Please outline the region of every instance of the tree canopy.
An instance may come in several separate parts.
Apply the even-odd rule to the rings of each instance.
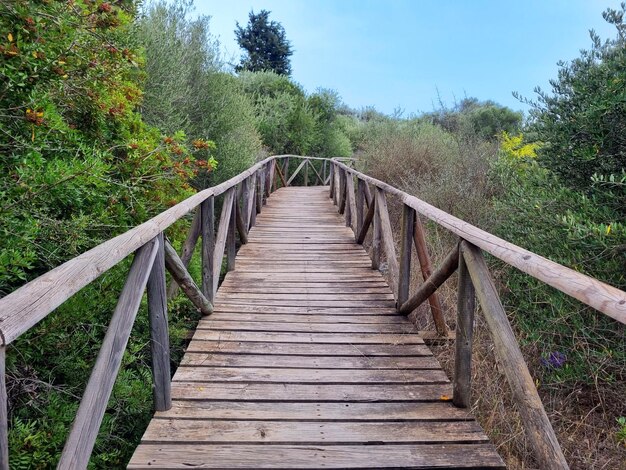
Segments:
[[[293,53],[292,47],[286,36],[283,26],[278,22],[269,20],[270,11],[261,10],[257,15],[252,10],[249,14],[249,21],[245,28],[237,23],[235,33],[239,45],[245,52],[241,59],[240,65],[236,67],[237,71],[245,70],[254,72],[271,71],[281,75],[291,75],[290,57]]]

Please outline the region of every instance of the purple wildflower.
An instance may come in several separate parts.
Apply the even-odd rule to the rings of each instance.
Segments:
[[[549,368],[557,369],[562,367],[565,363],[567,359],[565,354],[558,351],[550,353],[547,358],[541,358],[541,362],[544,367]]]

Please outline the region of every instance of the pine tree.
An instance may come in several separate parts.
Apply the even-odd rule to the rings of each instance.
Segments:
[[[290,42],[287,40],[284,28],[279,22],[269,20],[269,11],[261,10],[257,15],[252,10],[249,14],[249,21],[245,28],[241,27],[238,22],[235,32],[238,43],[245,52],[241,59],[240,65],[236,67],[237,71],[245,70],[254,72],[261,71],[272,71],[281,75],[290,75],[291,71],[290,57],[293,53]]]

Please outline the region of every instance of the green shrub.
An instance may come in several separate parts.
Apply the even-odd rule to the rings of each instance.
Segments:
[[[621,177],[626,166],[626,46],[624,14],[624,4],[621,10],[607,10],[603,16],[609,23],[614,25],[618,33],[614,39],[603,41],[592,32],[592,46],[590,50],[581,52],[581,56],[569,62],[560,63],[558,78],[552,81],[552,94],[538,90],[538,102],[531,102],[533,123],[531,129],[542,145],[539,151],[539,162],[560,176],[563,184],[603,199],[603,204],[608,204],[625,214],[624,207],[621,201],[625,194],[622,187],[618,199],[604,197],[605,186],[594,185],[592,179],[594,174],[607,180]]]
[[[559,263],[623,289],[626,285],[625,265],[626,225],[616,210],[564,185],[557,176],[538,165],[534,159],[511,158],[504,154],[495,166],[493,174],[498,176],[503,189],[496,199],[495,207],[498,221],[495,232],[505,239]],[[615,383],[623,381],[626,368],[626,347],[623,341],[624,327],[608,317],[526,275],[511,269],[501,278],[506,287],[504,298],[511,316],[523,333],[527,344],[532,344],[543,365],[543,381],[592,384],[600,382]],[[549,361],[553,354],[563,355],[566,361],[557,367]]]

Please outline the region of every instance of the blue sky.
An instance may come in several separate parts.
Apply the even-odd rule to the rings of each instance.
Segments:
[[[292,75],[309,93],[320,87],[335,89],[347,105],[357,109],[370,105],[388,114],[398,107],[406,114],[432,111],[437,105],[437,93],[448,106],[467,95],[483,100],[490,99],[513,108],[525,110],[525,106],[512,96],[513,90],[532,98],[535,86],[549,89],[548,80],[557,76],[557,61],[576,58],[580,49],[590,47],[589,30],[594,29],[603,38],[614,37],[614,29],[603,21],[601,14],[607,7],[619,8],[619,0],[385,0],[196,0],[196,12],[211,16],[211,33],[219,38],[226,57],[238,59],[240,52],[234,37],[235,21],[246,25],[249,11],[271,10],[271,18],[282,23],[293,46]]]

